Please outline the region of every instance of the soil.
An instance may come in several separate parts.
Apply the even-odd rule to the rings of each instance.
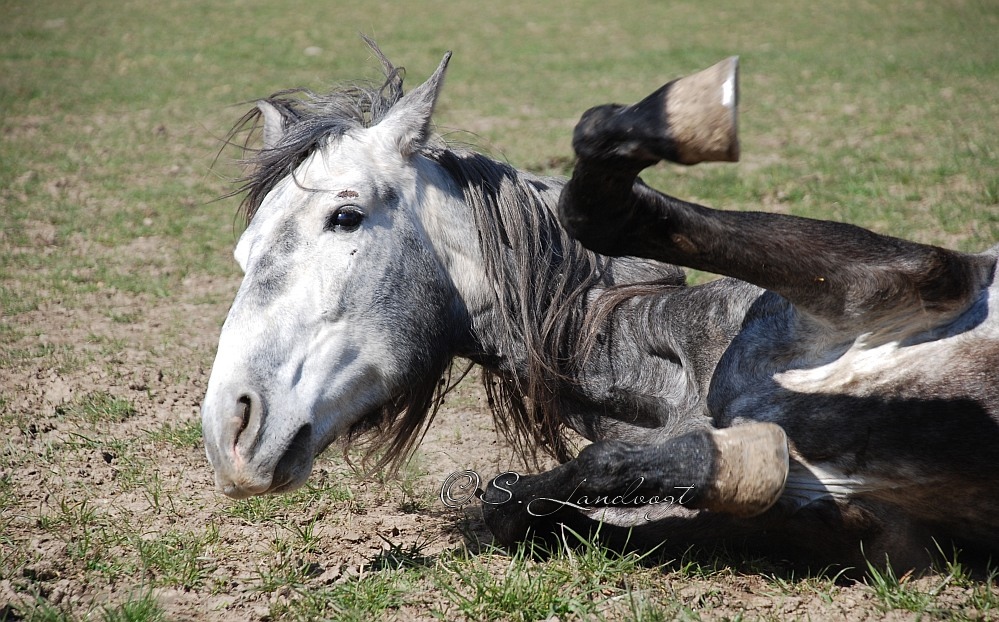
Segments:
[[[235,512],[239,504],[214,492],[212,473],[198,439],[177,442],[165,440],[164,431],[195,429],[220,326],[239,280],[233,276],[190,275],[167,299],[100,287],[64,306],[56,296],[45,298],[38,308],[3,319],[9,340],[0,376],[3,445],[0,477],[5,510],[0,538],[0,620],[12,620],[49,606],[79,618],[106,605],[122,602],[151,579],[168,575],[167,562],[140,558],[140,543],[175,538],[174,555],[183,550],[184,534],[218,533],[199,554],[197,567],[206,574],[186,587],[182,578],[152,591],[169,620],[269,619],[275,604],[289,599],[290,587],[261,588],[268,570],[280,566],[284,552],[279,544],[297,529],[311,528],[316,545],[304,556],[316,585],[334,584],[370,571],[370,562],[388,549],[416,547],[427,557],[463,546],[474,553],[492,541],[473,504],[460,510],[443,506],[437,495],[449,473],[472,469],[484,478],[519,465],[508,445],[495,434],[482,391],[471,377],[449,398],[425,437],[415,460],[397,480],[359,477],[334,450],[318,462],[312,481],[335,490],[350,490],[347,498],[311,499],[298,505],[270,510],[270,518],[258,521]],[[713,577],[677,580],[664,573],[659,590],[705,619],[729,618],[890,620],[917,619],[913,612],[895,610],[886,613],[868,585],[829,585],[821,590],[780,590],[764,575],[733,571]],[[935,597],[936,607],[950,602],[962,612],[969,588],[949,585]],[[156,240],[138,240],[124,248],[108,250],[139,258],[159,252]],[[55,232],[40,222],[32,235],[39,248],[53,250]],[[429,610],[407,607],[397,614],[404,618],[427,619]],[[941,577],[924,578],[924,592],[936,588]],[[445,598],[432,591],[421,598],[430,605]],[[28,282],[27,275],[13,274],[8,283]],[[116,411],[107,405],[109,398],[127,406]],[[87,410],[87,405],[101,398],[105,407]],[[991,615],[970,610],[970,620]]]
[[[275,527],[229,516],[236,503],[217,493],[200,440],[182,447],[155,439],[155,431],[189,429],[200,421],[200,409],[221,324],[239,278],[195,276],[184,280],[180,292],[168,301],[104,288],[65,307],[57,299],[45,300],[35,310],[4,318],[6,332],[22,335],[5,347],[10,354],[0,367],[0,409],[4,444],[0,475],[6,508],[0,545],[0,620],[19,619],[37,598],[75,615],[126,598],[139,582],[102,581],[94,566],[102,555],[82,555],[76,542],[89,532],[123,525],[115,537],[154,537],[172,533],[196,533],[213,523],[220,530],[216,549],[227,556],[211,560],[214,567],[204,589],[159,588],[154,592],[169,619],[264,619],[276,595],[254,589],[262,558],[271,556]],[[468,380],[448,398],[414,459],[397,479],[365,478],[345,464],[343,454],[332,449],[318,461],[312,480],[341,479],[349,483],[351,500],[289,513],[288,519],[304,523],[318,517],[316,571],[321,582],[332,582],[356,575],[390,543],[403,547],[419,544],[424,555],[434,555],[478,538],[488,543],[488,532],[470,509],[451,509],[436,501],[439,487],[454,470],[473,470],[486,477],[515,462],[512,452],[494,432],[480,389]],[[85,411],[95,397],[117,399],[129,405],[120,420]],[[156,252],[156,244],[140,242],[118,250],[131,255]],[[125,559],[134,554],[112,536],[110,545]],[[35,239],[55,236],[39,223]]]

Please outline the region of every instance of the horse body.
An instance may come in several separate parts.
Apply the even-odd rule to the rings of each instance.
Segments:
[[[959,528],[953,537],[977,524],[983,526],[993,547],[999,543],[994,525],[999,499],[983,490],[994,490],[998,480],[991,464],[999,440],[996,406],[999,402],[999,346],[995,316],[996,288],[983,288],[969,308],[955,318],[902,333],[892,325],[889,335],[877,330],[831,341],[803,326],[799,312],[783,298],[760,304],[747,318],[743,329],[719,362],[708,402],[716,427],[729,427],[749,420],[774,422],[786,431],[793,446],[791,469],[783,496],[796,509],[825,498],[848,504],[862,500],[903,508],[906,516]]]
[[[772,422],[787,434],[790,446],[787,480],[769,515],[788,527],[833,518],[847,536],[845,547],[864,541],[903,564],[915,563],[934,539],[966,538],[995,551],[999,546],[995,519],[999,481],[993,465],[999,451],[999,321],[996,314],[996,250],[970,255],[883,236],[849,225],[770,214],[721,212],[682,201],[648,188],[637,179],[638,172],[661,159],[676,159],[664,102],[650,115],[649,99],[630,107],[602,106],[584,113],[573,140],[578,159],[573,177],[560,197],[561,222],[585,245],[611,255],[636,255],[717,272],[763,287],[715,370],[707,401],[715,427],[735,429],[748,422]]]
[[[571,181],[532,176],[474,153],[450,148],[432,139],[429,127],[448,57],[426,83],[403,97],[399,74],[376,49],[389,78],[381,89],[350,89],[301,103],[277,97],[257,104],[264,123],[264,146],[246,183],[249,225],[234,253],[246,275],[225,323],[202,411],[206,448],[220,490],[233,497],[290,490],[307,479],[314,457],[333,442],[376,427],[391,459],[404,457],[432,417],[442,379],[454,356],[482,365],[500,426],[528,445],[544,445],[565,464],[538,475],[493,480],[483,496],[485,518],[501,543],[564,524],[587,530],[599,519],[653,543],[746,538],[795,546],[843,562],[860,541],[904,564],[915,561],[928,536],[960,537],[998,550],[999,481],[993,466],[999,457],[999,329],[994,254],[967,256],[886,238],[849,226],[784,217],[717,212],[660,195],[637,180],[638,171],[662,158],[664,130],[641,112],[637,157],[614,139],[615,125],[584,117],[574,142],[579,160]],[[707,269],[734,277],[688,288],[675,264]],[[595,442],[573,458],[563,440],[563,425]],[[630,494],[682,501],[639,508],[621,496]],[[592,507],[577,503],[582,495],[607,501]]]

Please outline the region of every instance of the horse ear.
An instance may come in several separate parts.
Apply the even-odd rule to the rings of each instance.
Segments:
[[[433,75],[425,82],[402,98],[377,126],[382,131],[388,131],[397,143],[403,156],[410,157],[422,147],[430,135],[430,127],[433,110],[443,85],[444,77],[451,55],[450,51],[445,54]]]
[[[263,146],[266,151],[275,148],[280,141],[284,134],[285,128],[285,121],[284,117],[278,109],[272,104],[264,100],[258,100],[256,105],[263,119]]]

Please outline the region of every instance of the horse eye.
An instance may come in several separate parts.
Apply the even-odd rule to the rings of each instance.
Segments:
[[[344,232],[350,232],[356,230],[361,224],[364,218],[364,214],[358,209],[352,206],[348,206],[339,209],[328,219],[325,226],[325,230],[330,231],[338,230]]]

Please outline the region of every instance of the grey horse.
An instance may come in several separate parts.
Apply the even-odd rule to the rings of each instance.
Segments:
[[[294,96],[287,91],[259,102],[238,128],[263,123],[264,147],[256,153],[242,187],[248,226],[234,252],[245,276],[226,320],[202,409],[205,446],[220,490],[234,498],[292,490],[308,478],[314,458],[335,441],[372,440],[388,467],[404,460],[432,419],[455,357],[481,365],[498,427],[525,450],[546,449],[563,464],[539,475],[503,474],[489,483],[481,498],[486,522],[502,544],[556,532],[565,526],[644,546],[739,540],[825,563],[857,564],[865,557],[902,566],[924,565],[937,540],[988,552],[999,550],[999,388],[999,325],[995,287],[996,251],[967,255],[883,236],[849,225],[760,213],[720,212],[667,197],[640,182],[638,173],[663,159],[686,163],[738,157],[731,126],[738,93],[733,59],[709,71],[716,83],[676,80],[634,106],[602,106],[585,113],[573,136],[577,162],[571,180],[538,177],[439,140],[430,127],[450,53],[427,82],[403,96],[401,73],[373,46],[386,72],[385,84]],[[710,270],[728,278],[689,288],[678,265]],[[594,442],[574,456],[567,429]]]

